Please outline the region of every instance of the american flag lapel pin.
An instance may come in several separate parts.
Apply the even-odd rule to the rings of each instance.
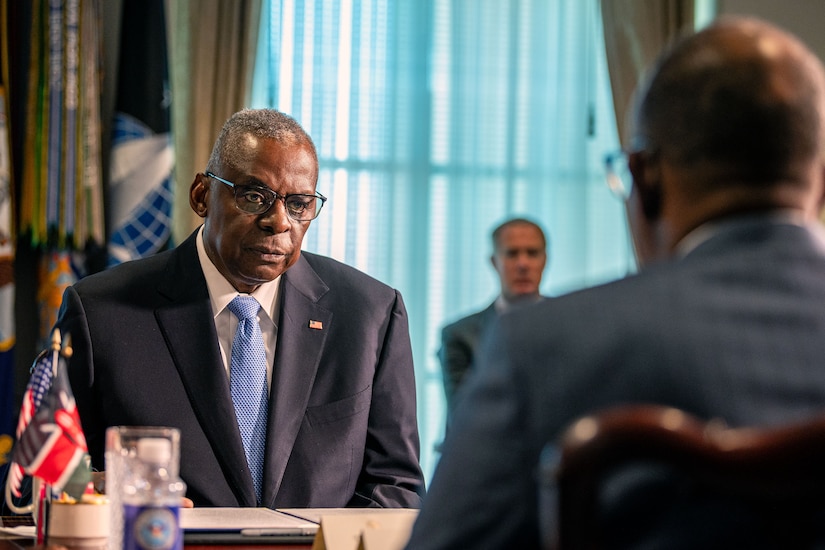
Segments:
[[[310,320],[309,323],[309,328],[317,330],[322,330],[323,328],[323,324],[321,321],[315,320]]]

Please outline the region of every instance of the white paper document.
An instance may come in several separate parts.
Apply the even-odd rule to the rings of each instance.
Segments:
[[[34,538],[36,535],[35,526],[16,526],[14,527],[0,527],[0,540],[14,538]]]

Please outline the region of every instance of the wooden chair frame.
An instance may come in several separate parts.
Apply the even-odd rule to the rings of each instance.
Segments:
[[[793,530],[801,510],[821,510],[825,504],[825,415],[789,426],[768,428],[729,428],[719,421],[703,421],[678,409],[651,405],[633,405],[614,408],[590,415],[573,423],[560,439],[560,458],[552,470],[545,464],[545,482],[555,483],[558,491],[558,542],[562,548],[598,548],[604,545],[598,521],[599,492],[605,479],[618,468],[637,462],[657,462],[677,468],[693,482],[718,494],[762,503],[786,511],[785,517],[777,518]],[[798,533],[803,540],[809,534]]]

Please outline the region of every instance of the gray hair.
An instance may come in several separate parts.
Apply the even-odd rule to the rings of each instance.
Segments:
[[[219,172],[222,167],[239,167],[244,161],[248,153],[243,146],[242,136],[250,135],[264,139],[272,140],[284,145],[306,145],[310,150],[315,161],[316,171],[315,180],[318,175],[318,160],[316,148],[311,138],[295,119],[286,114],[274,109],[244,109],[232,115],[223,126],[213,147],[207,166],[207,171]]]

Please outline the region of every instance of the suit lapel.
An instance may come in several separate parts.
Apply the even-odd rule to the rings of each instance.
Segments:
[[[304,252],[297,262],[282,276],[280,315],[270,399],[264,481],[263,505],[273,506],[282,482],[285,469],[302,423],[324,345],[333,317],[332,312],[318,305],[318,301],[329,289],[307,262]]]
[[[169,305],[158,309],[156,317],[187,392],[190,403],[228,482],[240,505],[255,506],[256,500],[236,420],[227,378],[220,354],[207,287],[197,256],[195,232],[172,253],[167,271],[168,276],[159,284],[159,290],[170,299]]]

